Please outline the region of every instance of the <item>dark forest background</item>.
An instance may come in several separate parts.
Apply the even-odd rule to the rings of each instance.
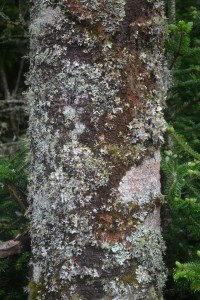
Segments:
[[[173,4],[172,0],[165,6],[169,20],[175,20],[168,26],[168,36],[166,40],[166,50],[170,79],[170,87],[166,103],[165,114],[167,125],[166,138],[162,150],[162,186],[164,198],[162,210],[162,228],[167,247],[165,260],[168,271],[168,279],[164,293],[164,299],[171,300],[193,300],[200,299],[200,0],[176,0],[176,11],[174,15],[169,6]],[[0,0],[0,7],[0,243],[27,235],[28,221],[24,213],[24,208],[22,198],[26,199],[27,187],[28,163],[26,130],[28,125],[26,76],[29,66],[29,34],[28,30],[29,20],[29,12],[28,1]],[[29,267],[30,251],[24,252],[0,259],[0,300],[20,300],[27,299],[27,287],[29,283]]]

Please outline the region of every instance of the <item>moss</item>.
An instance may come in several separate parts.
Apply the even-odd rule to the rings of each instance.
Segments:
[[[45,294],[46,290],[45,284],[43,279],[40,283],[35,283],[32,279],[29,283],[28,287],[30,290],[31,300],[36,300],[40,299],[43,294]]]
[[[134,267],[133,266],[130,270],[123,275],[122,275],[121,279],[124,284],[127,285],[133,286],[133,287],[137,285],[138,281],[137,283],[136,273],[135,275],[136,268]]]
[[[71,300],[78,300],[83,299],[79,297],[81,296],[77,293],[75,293],[71,295]]]
[[[118,164],[116,165],[123,164],[126,166],[127,166],[130,164],[130,160],[134,159],[132,158],[136,156],[137,156],[138,152],[136,147],[135,146],[130,144],[126,145],[111,144],[107,144],[105,147],[107,151],[107,154]]]
[[[55,286],[58,290],[60,287],[60,283],[59,272],[58,272],[54,275],[53,280],[55,284]]]

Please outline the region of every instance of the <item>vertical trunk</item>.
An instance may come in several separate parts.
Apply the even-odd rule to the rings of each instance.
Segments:
[[[167,0],[167,8],[168,20],[169,24],[175,23],[176,21],[176,0]]]
[[[160,159],[159,148],[164,129],[162,110],[162,103],[166,93],[164,78],[163,40],[165,33],[165,18],[163,14],[163,2],[159,0],[58,0],[33,0],[31,4],[31,49],[30,90],[28,94],[30,103],[30,125],[29,129],[31,152],[30,199],[32,203],[32,226],[31,224],[33,278],[30,283],[30,299],[56,300],[61,299],[80,300],[111,299],[122,300],[133,299],[162,299],[162,290],[165,280],[165,269],[163,265],[162,254],[164,247],[160,231],[159,212],[160,198]]]

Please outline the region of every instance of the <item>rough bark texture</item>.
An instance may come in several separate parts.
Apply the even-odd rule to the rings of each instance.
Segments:
[[[168,20],[169,24],[176,23],[176,0],[167,0],[167,10]]]
[[[164,73],[163,42],[166,30],[163,12],[163,2],[159,0],[37,0],[31,1],[31,66],[29,78],[30,90],[27,95],[30,103],[30,125],[31,169],[29,198],[32,209],[32,223],[31,228],[33,277],[30,283],[30,299],[58,300],[62,299],[77,300],[113,299],[117,300],[162,299],[162,290],[166,277],[162,257],[164,245],[160,232],[160,178],[159,171],[160,161],[159,146],[163,138],[164,126],[162,107],[166,92]]]

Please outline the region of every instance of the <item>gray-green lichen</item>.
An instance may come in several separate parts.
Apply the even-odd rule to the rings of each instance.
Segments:
[[[165,276],[162,258],[164,246],[160,233],[159,215],[160,187],[159,162],[159,146],[162,142],[165,128],[162,111],[166,93],[166,86],[164,79],[163,37],[165,30],[162,1],[121,1],[107,0],[103,1],[65,0],[37,0],[32,3],[30,32],[31,36],[31,65],[28,79],[30,86],[27,96],[29,103],[30,124],[29,129],[31,153],[31,170],[29,192],[32,214],[31,224],[33,280],[30,286],[32,300],[76,299],[80,300],[95,299],[135,300],[144,299],[160,299]],[[140,9],[143,4],[144,11]]]
[[[119,264],[123,265],[128,260],[135,259],[137,263],[137,267],[135,269],[135,276],[132,275],[132,283],[127,284],[118,277],[118,280],[114,282],[108,283],[104,288],[112,295],[112,299],[118,300],[123,299],[130,299],[134,300],[143,299],[159,299],[159,297],[155,290],[154,291],[155,298],[148,297],[149,290],[147,289],[148,283],[156,282],[156,289],[161,290],[165,283],[166,277],[166,271],[163,265],[162,255],[165,248],[161,234],[159,230],[155,230],[152,228],[148,228],[143,225],[139,226],[137,231],[130,236],[127,236],[126,240],[132,245],[129,250],[124,244],[118,244],[114,245],[111,249],[115,254],[115,264]],[[115,284],[115,288],[111,287]],[[116,294],[113,293],[114,290]]]

